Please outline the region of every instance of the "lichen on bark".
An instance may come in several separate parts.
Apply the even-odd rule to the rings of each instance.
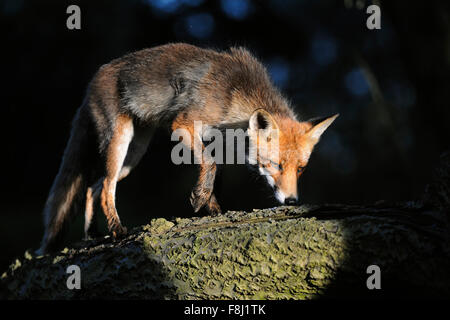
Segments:
[[[27,252],[23,258],[15,261],[1,277],[0,297],[10,299],[83,299],[88,298],[143,299],[309,299],[323,297],[395,296],[399,294],[413,296],[450,296],[450,253],[448,223],[434,213],[440,209],[428,208],[420,203],[403,203],[391,204],[380,202],[371,206],[332,205],[287,207],[257,210],[250,212],[229,212],[217,217],[199,217],[169,221],[161,218],[152,220],[150,224],[135,229],[124,239],[115,242],[109,237],[79,243],[54,254],[38,257]],[[66,267],[74,264],[81,267],[82,290],[69,290],[66,285]],[[367,267],[372,264],[380,266],[382,273],[382,290],[367,290]]]

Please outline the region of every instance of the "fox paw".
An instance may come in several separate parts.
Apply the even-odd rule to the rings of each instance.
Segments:
[[[206,205],[206,209],[211,216],[216,216],[221,214],[222,212],[221,208],[220,207],[214,194],[212,194],[207,204]]]
[[[127,233],[127,228],[122,226],[123,225],[116,225],[112,230],[112,236],[116,239],[124,237]]]
[[[190,202],[193,208],[195,213],[197,213],[201,208],[207,204],[209,197],[208,195],[203,192],[199,192],[195,190],[193,191],[192,192],[190,198]]]
[[[206,204],[206,200],[196,196],[194,195],[196,194],[192,193],[190,198],[190,202],[192,206],[195,213],[196,213]]]

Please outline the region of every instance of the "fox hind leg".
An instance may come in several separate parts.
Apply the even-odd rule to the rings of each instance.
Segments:
[[[118,123],[106,155],[106,176],[101,178],[88,190],[87,195],[85,222],[85,236],[89,237],[91,222],[95,224],[95,204],[100,195],[102,209],[107,219],[109,231],[116,237],[126,234],[126,229],[121,225],[120,220],[115,207],[115,194],[116,184],[121,180],[128,176],[131,171],[139,162],[146,151],[154,132],[153,127],[145,127],[133,125],[132,120],[125,115],[118,119]]]
[[[84,234],[85,240],[91,239],[95,237],[101,235],[98,229],[97,220],[95,217],[95,211],[98,200],[100,194],[102,189],[103,177],[93,185],[87,189],[86,196],[85,217]]]
[[[134,130],[132,120],[129,116],[121,114],[117,117],[113,134],[106,151],[106,174],[103,180],[102,190],[100,196],[101,206],[106,217],[108,228],[114,237],[119,237],[124,235],[128,232],[122,225],[115,206],[115,197],[116,187],[125,158],[126,157],[129,145],[133,137]]]

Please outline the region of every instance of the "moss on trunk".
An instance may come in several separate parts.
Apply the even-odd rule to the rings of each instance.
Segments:
[[[148,225],[135,229],[123,240],[115,242],[108,237],[78,244],[55,254],[38,257],[26,253],[24,258],[16,261],[1,277],[0,297],[5,298],[61,299],[84,298],[230,299],[308,299],[319,297],[406,296],[450,296],[450,253],[448,222],[440,216],[441,210],[426,207],[418,203],[389,204],[380,202],[372,206],[326,205],[318,206],[283,207],[245,212],[228,212],[223,216],[173,220],[155,219]],[[81,290],[68,290],[66,284],[66,268],[73,263],[81,267]],[[367,290],[367,266],[377,264],[381,269],[381,290]]]

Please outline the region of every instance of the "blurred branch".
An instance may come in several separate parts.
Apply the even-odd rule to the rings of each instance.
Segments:
[[[373,106],[376,107],[377,113],[377,117],[376,121],[383,123],[386,127],[396,149],[403,163],[402,168],[407,172],[409,172],[409,163],[406,151],[399,137],[397,130],[397,126],[394,119],[395,119],[394,112],[391,104],[387,103],[385,99],[379,83],[369,64],[359,53],[355,51],[355,60],[362,71],[365,77],[369,87],[373,101]]]

